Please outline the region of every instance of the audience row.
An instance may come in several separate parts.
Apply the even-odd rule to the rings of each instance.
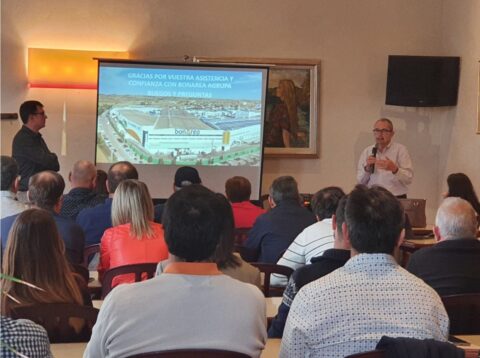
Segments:
[[[129,162],[117,162],[108,170],[105,186],[109,197],[94,190],[101,187],[96,168],[88,161],[77,161],[69,176],[72,189],[64,196],[65,183],[60,174],[48,171],[31,176],[28,193],[32,208],[28,209],[14,200],[18,171],[12,158],[2,156],[2,193],[2,210],[8,207],[8,215],[1,220],[3,274],[31,283],[34,287],[2,278],[2,312],[7,315],[18,306],[39,303],[60,302],[91,305],[91,300],[79,270],[85,245],[100,244],[100,257],[90,265],[98,269],[100,281],[110,268],[137,263],[158,263],[157,276],[138,284],[128,275],[115,278],[114,288],[104,302],[85,353],[86,357],[114,356],[126,357],[135,353],[183,348],[227,349],[258,357],[266,341],[265,301],[260,291],[260,272],[234,251],[234,228],[250,229],[243,247],[252,252],[254,261],[279,264],[295,270],[289,280],[281,276],[272,277],[273,284],[286,287],[280,308],[268,331],[268,337],[282,337],[281,357],[306,356],[338,357],[372,349],[382,336],[447,339],[449,319],[439,297],[447,294],[480,292],[480,241],[476,238],[478,227],[478,201],[469,178],[459,172],[448,177],[449,190],[437,213],[434,229],[438,244],[413,254],[405,271],[393,258],[405,235],[405,214],[399,201],[384,188],[358,186],[346,195],[339,187],[326,187],[313,196],[311,212],[301,205],[297,184],[293,176],[275,178],[269,190],[269,211],[250,203],[251,187],[246,178],[234,177],[226,181],[226,197],[204,187],[196,169],[182,166],[175,175],[172,195],[165,204],[154,206],[147,186],[139,180],[135,167]],[[83,322],[79,320],[71,323],[76,330],[82,329]],[[155,317],[175,324],[160,325]]]

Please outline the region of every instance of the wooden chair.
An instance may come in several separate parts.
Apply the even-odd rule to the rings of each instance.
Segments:
[[[27,306],[21,306],[13,308],[11,314],[12,318],[17,319],[21,318],[30,320],[44,327],[47,332],[51,343],[87,342],[90,340],[92,329],[96,321],[99,310],[93,307],[67,303],[51,303],[47,304],[44,303]],[[77,333],[69,322],[69,318],[78,318],[83,319],[85,323],[81,331]]]
[[[84,248],[83,261],[83,265],[84,267],[88,267],[89,261],[93,255],[99,252],[100,252],[100,244],[94,244],[96,245],[91,245],[87,246]]]
[[[293,269],[289,267],[275,264],[253,262],[250,264],[256,267],[264,274],[263,285],[263,290],[265,297],[282,297],[285,287],[270,287],[270,274],[274,273],[286,276],[288,280],[292,273],[293,273]]]
[[[128,358],[193,358],[245,358],[249,357],[249,355],[237,352],[228,351],[224,350],[206,349],[179,349],[177,350],[172,350],[155,352],[143,353],[138,354],[127,357]]]
[[[480,293],[475,294],[464,294],[444,296],[441,297],[442,300],[450,319],[450,335],[476,335],[480,334]]]
[[[257,250],[249,249],[242,245],[235,244],[234,247],[234,252],[236,252],[240,254],[241,258],[245,261],[250,263],[255,262],[258,256],[258,254]]]
[[[78,274],[84,279],[85,283],[85,285],[87,285],[89,281],[89,273],[88,269],[84,266],[79,264],[70,264],[71,268],[71,271]]]
[[[113,288],[112,284],[115,277],[120,275],[129,274],[134,274],[136,283],[145,279],[145,277],[148,279],[153,277],[156,271],[157,263],[144,263],[142,264],[135,264],[120,266],[106,271],[103,278],[102,283],[102,299],[104,299]]]
[[[346,356],[345,358],[384,358],[385,356],[385,351],[383,350],[373,350],[371,351],[370,351],[354,354]]]

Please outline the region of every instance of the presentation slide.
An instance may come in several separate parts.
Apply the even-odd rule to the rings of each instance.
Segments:
[[[218,178],[213,189],[224,192],[217,182],[237,174],[251,179],[253,188],[259,189],[262,165],[263,129],[265,106],[265,98],[268,70],[264,68],[191,64],[148,64],[99,60],[99,73],[97,119],[96,163],[100,166],[108,166],[117,161],[126,160],[131,162],[149,177],[154,174],[157,179],[160,172],[172,174],[179,166],[194,166],[208,178],[210,173]],[[168,197],[171,193],[171,185],[168,193],[155,192],[155,197]]]

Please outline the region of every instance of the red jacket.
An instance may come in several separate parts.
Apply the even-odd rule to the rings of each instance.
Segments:
[[[100,262],[98,267],[99,277],[101,281],[104,272],[109,269],[125,265],[141,263],[157,263],[168,258],[168,249],[164,240],[164,236],[163,225],[152,222],[150,224],[154,232],[153,237],[143,237],[139,239],[131,236],[130,229],[130,224],[126,224],[113,227],[106,230],[102,237],[100,247]],[[113,286],[123,283],[127,283],[134,282],[134,274],[130,275],[124,275],[116,277],[113,282]]]
[[[266,212],[265,210],[253,204],[249,201],[245,201],[243,202],[235,203],[231,203],[232,208],[234,217],[235,224],[235,228],[249,228],[253,227],[254,222],[258,216]]]

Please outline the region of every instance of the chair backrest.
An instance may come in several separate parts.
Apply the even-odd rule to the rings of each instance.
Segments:
[[[345,358],[384,358],[385,356],[385,351],[383,350],[373,350],[371,351],[370,351],[354,354],[346,356]]]
[[[87,285],[89,281],[89,270],[85,267],[83,265],[77,264],[71,264],[70,263],[72,272],[79,274],[84,280],[85,281],[85,285]]]
[[[12,308],[11,314],[12,318],[17,319],[21,318],[30,320],[44,327],[47,332],[51,343],[89,342],[92,330],[97,318],[99,310],[93,307],[67,303],[43,303],[27,306],[21,306]],[[84,325],[80,332],[76,332],[69,322],[70,318],[79,318],[84,320]]]
[[[286,276],[288,280],[292,273],[293,273],[293,269],[289,267],[281,265],[266,263],[253,262],[250,264],[256,267],[264,274],[263,285],[263,290],[265,297],[280,297],[283,295],[284,287],[270,287],[270,274],[274,273]]]
[[[204,349],[181,349],[177,350],[172,350],[155,352],[145,353],[138,354],[127,357],[130,358],[171,358],[199,358],[197,357],[206,358],[245,358],[250,357],[249,355],[237,352],[228,351],[224,350]]]
[[[247,240],[249,231],[252,229],[250,228],[235,228],[234,231],[234,243],[237,245],[243,245],[243,243]]]
[[[464,294],[444,296],[441,297],[442,300],[450,319],[450,335],[473,335],[480,334],[480,293],[475,294]]]
[[[258,256],[258,251],[253,249],[248,248],[242,245],[234,244],[234,252],[236,252],[240,254],[241,258],[245,261],[250,263],[255,262]]]
[[[83,261],[83,266],[88,267],[89,261],[92,256],[100,251],[100,244],[94,244],[96,245],[91,245],[87,246],[84,248]]]
[[[102,299],[104,299],[109,292],[113,289],[112,285],[114,277],[121,275],[128,274],[134,274],[135,278],[135,282],[141,281],[146,278],[148,279],[153,277],[156,271],[157,263],[144,263],[140,264],[135,264],[127,265],[116,267],[106,271],[103,278],[102,285]]]

